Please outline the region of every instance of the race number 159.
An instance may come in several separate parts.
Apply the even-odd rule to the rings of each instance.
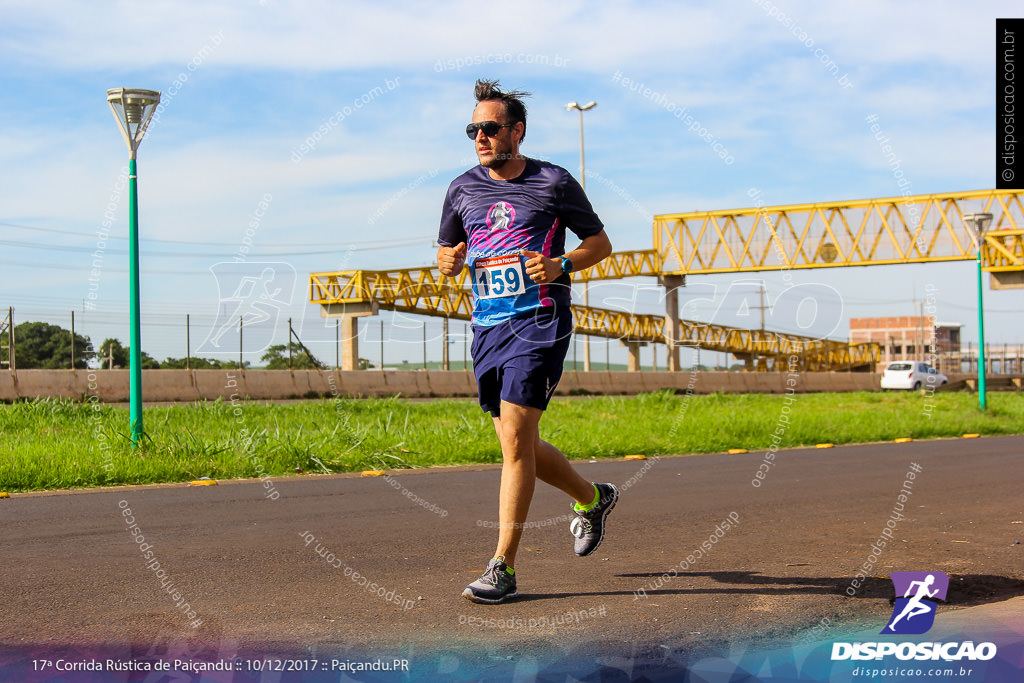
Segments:
[[[526,283],[521,256],[515,255],[509,255],[477,259],[474,264],[473,274],[476,294],[479,299],[488,299],[520,295],[526,291]]]

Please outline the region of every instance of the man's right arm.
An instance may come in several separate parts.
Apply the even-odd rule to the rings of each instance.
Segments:
[[[442,274],[453,277],[459,274],[463,268],[465,263],[467,248],[465,242],[461,242],[454,247],[440,246],[438,250],[437,257],[438,268]]]
[[[438,268],[443,275],[453,277],[459,274],[464,267],[467,251],[466,241],[468,237],[464,228],[461,216],[455,207],[455,202],[453,197],[455,184],[454,180],[446,194],[442,209],[441,221],[438,238],[439,247],[437,254],[437,260]]]

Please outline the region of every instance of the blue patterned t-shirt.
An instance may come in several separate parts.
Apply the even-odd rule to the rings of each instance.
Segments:
[[[471,270],[474,301],[473,322],[478,325],[491,326],[544,306],[567,307],[570,303],[570,277],[564,274],[551,283],[537,284],[526,278],[520,249],[538,252],[551,259],[565,254],[565,232],[567,228],[581,239],[600,233],[604,226],[594,211],[580,184],[563,168],[546,162],[527,158],[524,172],[512,180],[495,180],[490,177],[488,169],[478,165],[455,179],[449,187],[444,202],[438,240],[440,245],[453,247],[464,241],[468,249],[466,264]]]

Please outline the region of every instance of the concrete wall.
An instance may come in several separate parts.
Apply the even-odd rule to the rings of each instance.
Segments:
[[[312,397],[375,397],[397,395],[408,397],[476,396],[476,385],[471,371],[382,371],[248,370],[143,370],[143,397],[146,402],[171,402],[238,397],[254,399],[282,399]],[[631,394],[667,389],[690,390],[694,393],[784,393],[787,389],[787,375],[782,373],[702,372],[570,372],[564,374],[556,393],[560,395],[585,394]],[[23,370],[15,373],[0,372],[0,401],[52,397],[82,400],[93,396],[105,403],[129,401],[129,372],[124,370]],[[874,373],[838,373],[805,373],[791,376],[795,392],[879,391],[879,375]],[[952,383],[970,376],[953,375],[949,378]]]

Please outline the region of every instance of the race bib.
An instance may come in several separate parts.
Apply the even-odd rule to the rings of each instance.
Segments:
[[[476,294],[478,299],[490,299],[515,296],[526,292],[526,278],[521,256],[516,254],[476,259],[474,263],[473,276]]]

